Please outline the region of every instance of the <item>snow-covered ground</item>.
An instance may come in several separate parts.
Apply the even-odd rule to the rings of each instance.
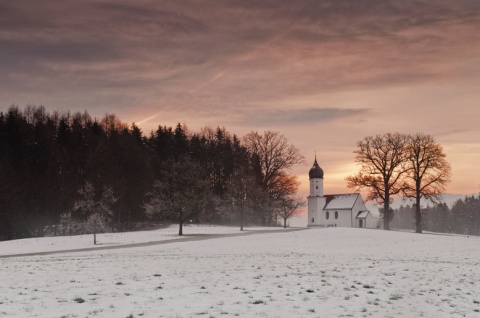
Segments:
[[[118,247],[122,245],[135,244],[180,239],[185,239],[192,235],[223,234],[232,234],[241,233],[238,227],[217,226],[209,225],[184,225],[183,230],[184,236],[178,236],[178,225],[173,225],[158,230],[146,231],[128,232],[97,234],[97,245],[93,245],[93,234],[69,236],[54,237],[34,238],[0,242],[0,256],[4,255],[8,255],[69,250],[75,250],[89,248],[102,248],[110,246],[114,246]],[[248,231],[280,230],[280,227],[254,227],[245,229]]]
[[[448,236],[347,228],[326,228],[252,235],[183,242],[137,248],[69,253],[55,255],[20,257],[0,259],[0,317],[275,317],[480,317],[480,237]],[[41,245],[42,239],[31,243]]]

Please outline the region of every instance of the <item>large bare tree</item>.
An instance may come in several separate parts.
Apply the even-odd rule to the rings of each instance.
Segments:
[[[285,136],[276,131],[265,131],[262,135],[257,132],[251,132],[242,138],[249,154],[251,165],[258,182],[267,195],[269,202],[268,215],[265,223],[273,223],[275,214],[275,206],[285,199],[296,194],[299,185],[297,177],[291,174],[290,171],[294,164],[305,163],[305,158],[300,153],[298,149],[289,143]]]
[[[446,189],[446,184],[450,182],[451,170],[450,164],[447,161],[442,146],[435,142],[432,136],[420,133],[408,136],[407,147],[409,170],[407,175],[408,187],[404,189],[405,197],[415,198],[415,209],[416,233],[422,233],[422,218],[420,202],[422,198],[432,199],[433,200],[438,199],[440,195],[444,193]]]
[[[298,188],[296,177],[288,173],[294,164],[305,163],[305,159],[296,147],[290,144],[286,138],[278,132],[272,131],[265,131],[262,136],[257,132],[251,132],[243,137],[244,144],[248,151],[250,156],[251,163],[259,182],[270,198],[274,200],[279,199],[288,194],[294,194]]]
[[[390,207],[392,196],[400,193],[405,187],[403,176],[409,171],[406,162],[408,154],[406,150],[407,140],[407,136],[399,133],[388,133],[383,135],[370,136],[365,138],[357,143],[357,150],[354,151],[355,155],[355,162],[360,165],[360,171],[356,174],[346,178],[348,188],[354,188],[358,190],[364,188],[368,190],[367,201],[373,201],[384,206],[380,209],[383,215],[384,225],[384,229],[389,230],[390,228],[389,224],[392,217],[392,211]]]

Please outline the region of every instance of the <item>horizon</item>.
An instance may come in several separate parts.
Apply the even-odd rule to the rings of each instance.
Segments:
[[[306,157],[306,165],[296,165],[292,171],[301,181],[300,195],[308,193],[308,173],[316,150],[319,164],[325,172],[325,193],[349,193],[344,178],[358,171],[353,154],[357,142],[367,136],[391,132],[431,134],[442,146],[452,167],[452,181],[447,187],[447,193],[476,194],[480,189],[480,135],[479,120],[480,44],[477,39],[480,29],[480,2],[471,0],[406,2],[350,1],[339,3],[327,1],[304,1],[295,3],[261,2],[157,3],[127,0],[123,2],[89,0],[80,2],[27,1],[0,4],[0,39],[7,49],[0,52],[2,75],[0,88],[1,112],[14,103],[23,107],[28,104],[45,106],[47,110],[87,111],[95,118],[113,112],[125,123],[137,123],[146,136],[159,125],[175,126],[180,121],[196,132],[206,126],[223,127],[241,137],[251,131],[279,130]]]

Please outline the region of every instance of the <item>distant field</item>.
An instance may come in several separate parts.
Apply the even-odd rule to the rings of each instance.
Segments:
[[[480,317],[480,238],[407,233],[363,229],[327,228],[253,235],[176,243],[138,248],[69,253],[46,256],[33,256],[0,259],[0,317],[283,317]],[[28,244],[45,246],[44,240],[60,240],[48,243],[63,248],[69,244],[61,244],[64,237],[31,240]],[[1,242],[0,254],[6,254],[2,248],[12,249],[15,242]],[[221,232],[218,228],[211,231]]]

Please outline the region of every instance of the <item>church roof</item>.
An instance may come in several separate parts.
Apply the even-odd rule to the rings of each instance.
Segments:
[[[316,158],[315,156],[315,160],[313,165],[309,172],[309,179],[318,178],[322,178],[323,180],[324,173],[322,169],[320,167],[317,162]]]
[[[356,201],[360,195],[359,193],[355,193],[351,194],[343,194],[329,195],[325,195],[326,199],[326,205],[324,209],[325,210],[329,210],[348,209],[352,209]]]
[[[360,211],[356,217],[356,219],[364,219],[368,216],[369,212],[370,211],[361,211],[361,213]]]

